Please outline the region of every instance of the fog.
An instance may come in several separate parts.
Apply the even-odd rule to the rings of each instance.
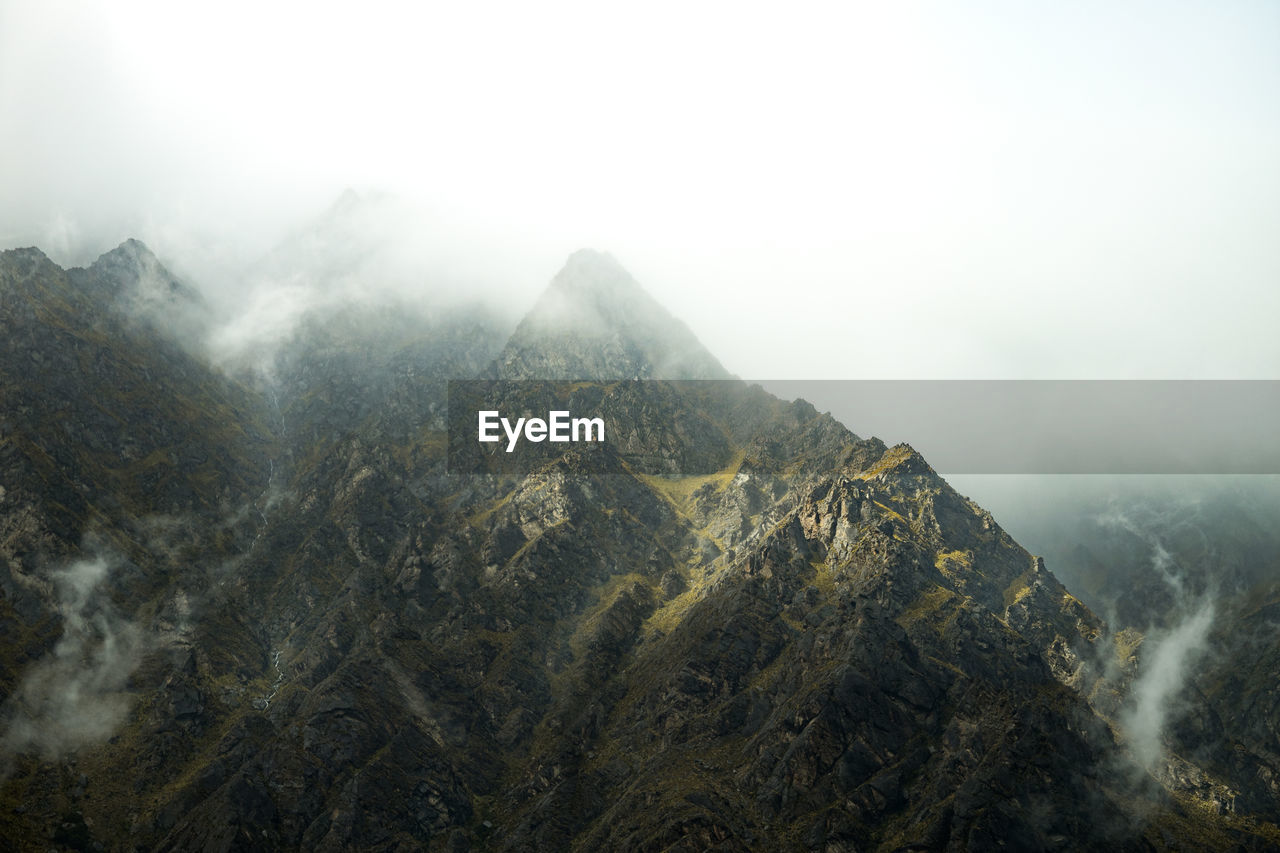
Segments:
[[[0,741],[0,756],[6,759],[18,752],[37,749],[46,759],[63,755],[85,745],[102,742],[115,732],[130,708],[125,683],[142,658],[143,638],[139,627],[116,612],[104,589],[112,565],[105,556],[97,555],[75,561],[51,574],[64,631],[53,650],[26,668],[22,679],[3,707],[4,736]]]
[[[377,248],[401,274],[362,280],[373,291],[410,282],[435,294],[484,294],[504,305],[529,307],[572,250],[587,246],[609,251],[734,373],[747,378],[1271,378],[1280,355],[1272,319],[1280,314],[1280,92],[1279,9],[1273,4],[802,4],[780,11],[719,4],[612,10],[585,3],[433,5],[408,14],[398,5],[228,4],[198,9],[155,3],[14,2],[0,5],[0,248],[37,244],[60,263],[81,264],[133,235],[237,320],[221,343],[229,348],[287,333],[308,293],[266,275],[263,258],[307,229],[351,186],[363,197],[390,192],[418,212]]]
[[[218,315],[207,341],[214,362],[232,368],[248,365],[269,373],[275,351],[308,318],[328,319],[368,312],[376,323],[379,314],[404,313],[420,319],[479,305],[513,328],[528,298],[485,257],[483,247],[458,235],[441,237],[441,225],[427,211],[400,196],[381,193],[357,193],[349,189],[321,213],[290,231],[280,242],[244,268],[229,287],[215,294]],[[389,322],[383,334],[394,334]]]
[[[1230,564],[1244,576],[1266,579],[1269,569],[1214,550],[1214,529],[1230,518],[1235,526],[1230,532],[1243,545],[1280,541],[1280,475],[1123,475],[967,474],[946,476],[949,483],[962,494],[980,499],[1014,538],[1037,555],[1060,554],[1089,537],[1089,531],[1129,530],[1143,546],[1143,560],[1157,574],[1168,565],[1158,557],[1171,534],[1197,544],[1196,554]]]
[[[1156,769],[1165,754],[1162,738],[1166,728],[1186,707],[1182,697],[1206,654],[1210,631],[1216,615],[1216,580],[1209,566],[1200,566],[1200,578],[1187,576],[1156,530],[1132,518],[1126,512],[1113,510],[1098,517],[1099,524],[1118,528],[1144,541],[1150,549],[1150,566],[1158,580],[1166,586],[1172,595],[1172,606],[1158,615],[1171,627],[1148,632],[1144,639],[1139,669],[1131,686],[1128,706],[1118,716],[1134,758],[1145,769]],[[1160,512],[1156,523],[1170,524],[1167,512]],[[1204,544],[1208,546],[1208,534],[1200,530]],[[1145,501],[1140,509],[1150,508]]]
[[[1215,613],[1212,601],[1206,601],[1168,631],[1149,636],[1143,643],[1150,647],[1145,650],[1142,669],[1132,686],[1131,705],[1120,717],[1134,757],[1145,768],[1154,768],[1165,755],[1161,737],[1165,728],[1179,709],[1183,693],[1203,655]]]

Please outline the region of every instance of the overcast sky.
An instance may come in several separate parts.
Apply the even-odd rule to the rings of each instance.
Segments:
[[[658,299],[683,318],[730,370],[746,378],[1276,378],[1280,344],[1280,4],[1274,2],[757,4],[439,3],[407,15],[401,4],[0,2],[0,248],[37,243],[59,262],[81,262],[133,235],[208,288],[235,288],[235,269],[329,206],[345,187],[403,193],[429,212],[421,240],[454,247],[454,260],[533,300],[571,250],[587,245],[613,252]]]

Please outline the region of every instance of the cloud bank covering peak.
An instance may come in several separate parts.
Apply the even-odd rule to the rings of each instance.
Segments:
[[[1089,4],[1068,6],[801,4],[784,13],[723,4],[619,10],[583,3],[418,8],[373,1],[354,11],[315,4],[230,5],[198,12],[160,3],[11,3],[0,9],[0,144],[0,246],[40,244],[57,262],[81,264],[134,235],[215,301],[245,299],[249,269],[349,187],[410,198],[434,225],[383,248],[394,259],[425,245],[449,247],[448,257],[429,256],[420,275],[459,291],[485,284],[532,302],[571,251],[587,245],[609,250],[736,374],[754,378],[1272,378],[1280,349],[1267,319],[1279,315],[1280,149],[1280,10],[1270,4]]]

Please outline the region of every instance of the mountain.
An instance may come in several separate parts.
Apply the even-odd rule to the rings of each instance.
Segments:
[[[522,320],[497,359],[497,374],[504,378],[562,379],[566,380],[647,378],[722,379],[730,375],[683,324],[655,302],[610,254],[585,249],[574,253],[527,316]]]
[[[977,505],[953,490],[912,448],[860,437],[803,401],[786,402],[733,378],[608,255],[577,252],[504,344],[484,316],[443,312],[425,326],[374,311],[315,316],[284,344],[272,375],[221,372],[177,345],[83,273],[60,270],[34,249],[0,255],[0,307],[5,323],[0,536],[4,777],[0,787],[0,834],[9,849],[230,850],[1077,850],[1276,849],[1279,804],[1262,789],[1233,801],[1230,773],[1183,755],[1185,785],[1145,770],[1121,720],[1142,648],[1132,632],[1113,631]],[[555,378],[573,401],[607,403],[625,429],[595,453],[574,447],[518,474],[464,474],[448,467],[441,403],[446,379],[498,382],[512,407],[533,406]],[[1266,695],[1264,663],[1238,669],[1237,696]]]
[[[145,324],[180,344],[202,340],[209,332],[210,317],[208,308],[199,292],[172,275],[146,246],[137,240],[129,239],[115,249],[102,255],[88,268],[70,270],[69,274],[84,291],[96,294],[101,301],[112,305],[116,316]]]
[[[0,355],[0,398],[3,404],[5,550],[10,571],[32,572],[43,561],[63,558],[77,547],[82,536],[92,533],[110,536],[152,514],[196,512],[221,514],[264,489],[263,467],[271,440],[258,396],[219,375],[154,326],[154,287],[161,286],[176,311],[199,300],[169,275],[141,244],[130,241],[86,269],[63,271],[36,249],[5,251],[0,269],[0,319],[6,332]]]

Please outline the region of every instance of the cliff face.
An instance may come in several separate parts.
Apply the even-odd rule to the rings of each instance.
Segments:
[[[0,795],[0,833],[13,848],[554,850],[1173,849],[1274,846],[1277,803],[1260,795],[1245,813],[1218,814],[1203,797],[1146,783],[1108,724],[1126,687],[1126,645],[979,507],[950,488],[913,449],[860,438],[803,402],[786,403],[742,383],[616,383],[628,379],[724,379],[724,370],[610,258],[579,253],[505,344],[484,316],[458,313],[378,338],[379,321],[316,320],[280,356],[274,381],[251,388],[211,369],[89,282],[98,274],[61,271],[30,249],[0,259],[0,306],[11,334],[3,352],[3,667],[6,773]],[[573,378],[640,422],[699,421],[683,436],[631,435],[629,449],[652,463],[601,476],[587,455],[569,452],[524,475],[462,475],[445,470],[442,405],[445,378]],[[709,464],[690,475],[685,453]]]

